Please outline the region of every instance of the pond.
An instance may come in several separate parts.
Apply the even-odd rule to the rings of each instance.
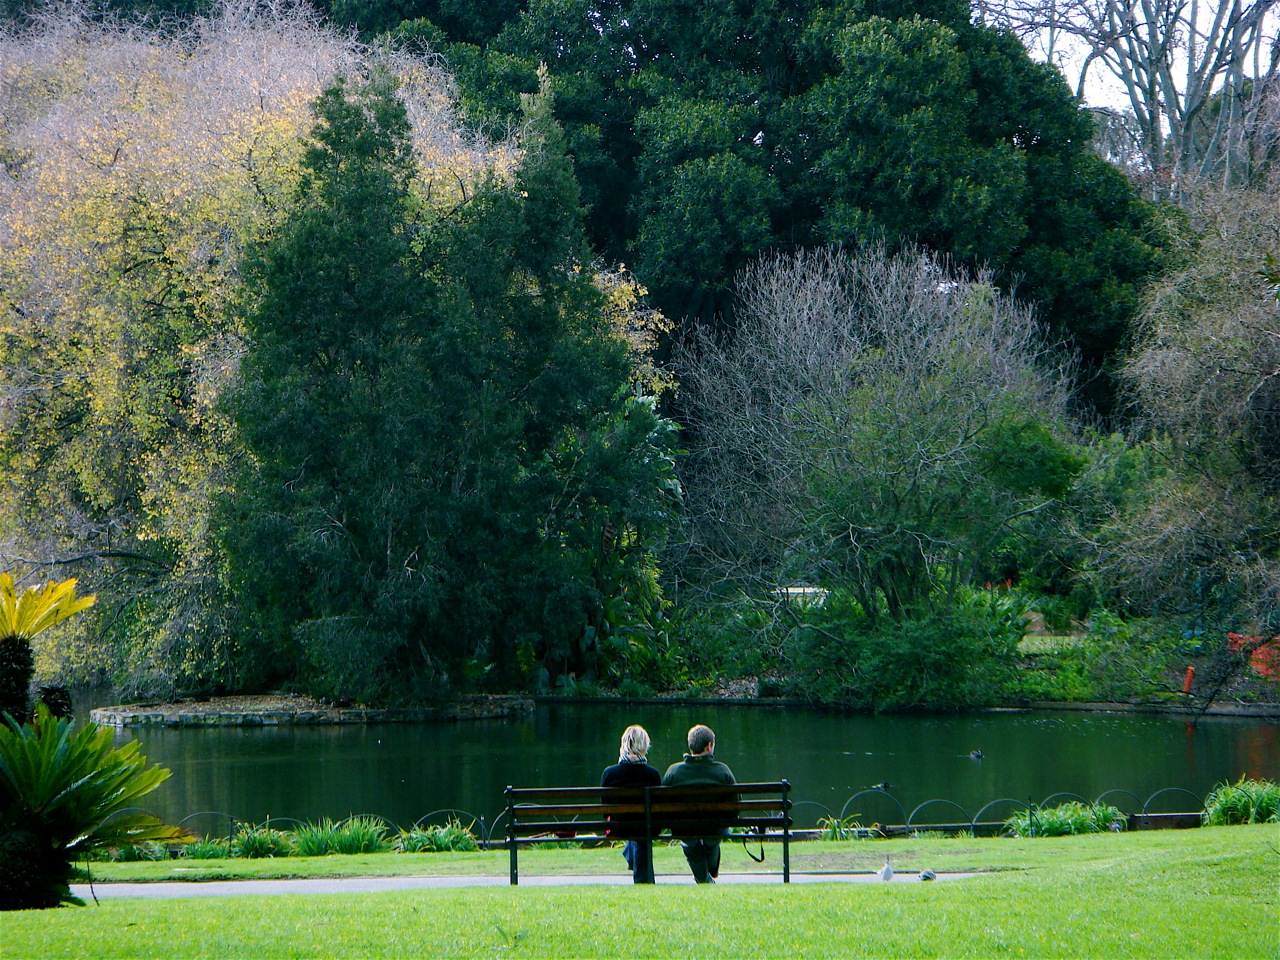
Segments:
[[[143,728],[136,733],[148,760],[171,768],[173,776],[145,801],[148,809],[172,822],[207,810],[258,823],[273,816],[305,820],[373,813],[405,827],[438,810],[457,809],[490,822],[503,811],[505,786],[594,785],[603,767],[615,761],[619,734],[628,723],[644,724],[654,738],[650,761],[660,768],[680,759],[688,726],[705,721],[717,731],[717,754],[741,780],[791,780],[799,827],[831,814],[855,815],[863,822],[902,823],[920,804],[939,799],[912,819],[915,824],[969,820],[988,804],[1006,798],[1039,803],[1060,792],[1092,800],[1114,790],[1106,799],[1127,812],[1139,810],[1156,791],[1169,790],[1151,802],[1150,812],[1199,809],[1199,800],[1217,784],[1244,776],[1275,778],[1280,774],[1280,722],[1204,717],[1197,726],[1170,716],[1064,712],[1010,712],[937,716],[873,716],[828,714],[793,708],[721,705],[547,704],[527,719],[367,726],[292,726],[272,728]],[[980,819],[1002,820],[1013,808],[1008,803],[991,808]],[[878,783],[890,783],[889,797],[871,794],[849,799]],[[212,819],[192,824],[198,830],[215,831]],[[120,743],[136,735],[121,731]]]

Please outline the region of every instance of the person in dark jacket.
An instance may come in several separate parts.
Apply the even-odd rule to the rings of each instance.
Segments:
[[[650,745],[650,738],[644,728],[638,725],[631,725],[624,731],[621,738],[619,762],[605,769],[601,778],[601,787],[633,787],[656,786],[661,783],[661,775],[657,769],[647,763],[647,756]],[[638,839],[626,839],[623,849],[623,855],[632,871],[634,883],[654,883],[651,842],[642,836]],[[623,837],[634,836],[634,832],[622,827],[616,830],[611,828],[609,832]]]
[[[669,767],[662,779],[663,785],[683,786],[700,784],[719,785],[731,785],[737,782],[728,766],[714,759],[715,733],[706,725],[696,725],[688,731],[687,739],[689,751],[681,761]],[[713,883],[719,871],[721,838],[727,832],[722,828],[713,835],[697,837],[680,837],[684,852],[696,883]]]

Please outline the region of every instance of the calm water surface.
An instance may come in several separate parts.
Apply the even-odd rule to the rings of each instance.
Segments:
[[[967,820],[991,802],[1006,798],[1039,803],[1060,792],[1092,800],[1109,791],[1128,791],[1105,799],[1130,812],[1159,790],[1175,787],[1196,794],[1164,793],[1151,804],[1150,811],[1199,809],[1199,800],[1218,783],[1248,777],[1280,778],[1280,722],[1207,718],[1194,727],[1179,717],[1037,712],[930,717],[841,716],[779,707],[699,706],[544,705],[530,719],[357,727],[143,729],[137,735],[149,760],[171,768],[173,776],[147,799],[147,808],[171,821],[210,810],[257,822],[274,816],[309,820],[375,813],[405,827],[432,812],[452,807],[491,821],[504,809],[504,787],[597,784],[601,768],[615,761],[619,734],[628,723],[643,723],[654,739],[650,760],[661,769],[680,759],[688,726],[708,722],[717,732],[717,755],[742,781],[788,779],[793,783],[799,826],[840,811],[857,792],[887,781],[897,802],[874,795],[859,797],[844,810],[864,821],[901,822],[919,805],[941,798],[964,809],[934,803],[913,818],[915,823]],[[1003,819],[1011,809],[1008,804],[991,808],[981,819]]]

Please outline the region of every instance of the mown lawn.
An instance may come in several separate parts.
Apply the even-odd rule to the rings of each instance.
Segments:
[[[660,850],[658,886],[486,888],[368,894],[103,901],[102,906],[0,915],[0,955],[5,958],[90,957],[222,958],[355,957],[1167,957],[1280,958],[1280,827],[1272,825],[1033,840],[927,840],[798,845],[792,860],[796,871],[871,869],[888,853],[899,869],[984,870],[983,876],[943,883],[663,886],[661,875],[681,868],[679,850]],[[503,873],[505,856],[492,854],[325,858],[334,872],[385,874],[405,860],[417,859],[419,874]],[[523,874],[622,872],[616,850],[549,850],[521,856]],[[171,869],[179,864],[116,865],[96,872],[99,879]],[[299,860],[275,862],[276,876],[300,876]],[[738,870],[746,859],[739,847],[728,855],[724,870]],[[765,867],[777,867],[775,849]]]

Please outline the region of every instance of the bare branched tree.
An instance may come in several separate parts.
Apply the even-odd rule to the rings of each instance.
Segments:
[[[738,281],[741,323],[731,340],[702,334],[679,354],[692,450],[685,475],[695,554],[708,581],[771,589],[788,584],[846,587],[871,615],[905,616],[979,571],[998,542],[1017,535],[1021,522],[1052,507],[1080,466],[1056,434],[1065,425],[1066,371],[1046,345],[1029,309],[996,291],[985,278],[962,278],[934,255],[867,249],[856,255],[830,250],[767,258],[750,267]]]
[[[1193,619],[1202,616],[1257,633],[1280,630],[1280,311],[1273,280],[1264,274],[1268,260],[1280,247],[1280,200],[1275,193],[1198,194],[1191,208],[1200,229],[1197,247],[1187,252],[1187,266],[1153,289],[1135,341],[1139,344],[1124,372],[1150,449],[1160,457],[1148,492],[1116,517],[1101,545],[1100,572],[1136,601]]]
[[[1050,61],[1064,66],[1063,49],[1073,44],[1084,49],[1075,78],[1077,94],[1082,100],[1093,69],[1106,70],[1124,92],[1145,166],[1146,181],[1154,197],[1178,199],[1200,180],[1235,187],[1250,175],[1250,138],[1270,138],[1268,101],[1277,82],[1280,52],[1273,38],[1275,0],[978,0],[974,12],[988,22],[1005,25],[1025,39],[1041,39]]]

